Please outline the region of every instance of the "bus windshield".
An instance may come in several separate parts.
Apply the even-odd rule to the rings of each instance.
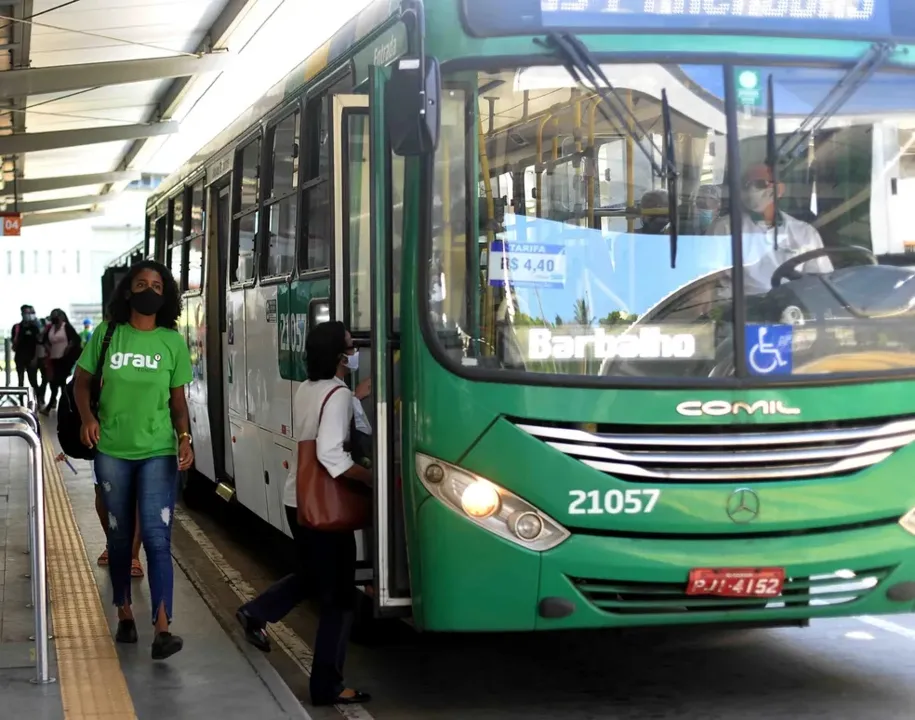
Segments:
[[[843,105],[818,118],[815,112],[849,68],[634,64],[600,64],[620,101],[649,136],[642,144],[658,154],[653,164],[638,147],[635,123],[624,126],[599,106],[611,100],[581,86],[560,65],[522,66],[446,76],[442,136],[435,163],[428,300],[433,335],[444,351],[467,369],[486,368],[566,375],[682,379],[748,375],[763,376],[882,371],[915,366],[915,254],[909,264],[903,251],[915,245],[915,231],[905,212],[915,201],[915,76],[887,69],[871,75]],[[661,92],[668,96],[678,183],[657,172],[666,158]],[[737,103],[738,157],[730,157],[725,95],[728,82]],[[734,222],[742,229],[742,296],[733,294]],[[671,256],[670,190],[680,199],[676,259]],[[746,319],[743,347],[738,347],[733,325],[738,302]],[[773,166],[770,149],[789,141],[794,151]],[[814,127],[808,137],[795,131]],[[771,113],[767,85],[773,87]]]

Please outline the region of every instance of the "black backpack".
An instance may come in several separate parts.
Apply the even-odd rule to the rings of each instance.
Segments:
[[[93,460],[96,454],[96,449],[85,446],[82,442],[80,437],[82,421],[75,400],[75,376],[66,386],[63,391],[58,405],[57,422],[57,428],[58,440],[62,450],[66,455],[76,459]],[[103,369],[112,337],[116,327],[116,323],[110,323],[104,336],[96,371],[93,376],[90,388],[90,405],[93,415],[98,416],[98,408],[100,396]]]

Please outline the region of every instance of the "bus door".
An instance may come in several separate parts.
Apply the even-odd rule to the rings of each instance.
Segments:
[[[228,353],[227,318],[227,283],[230,230],[230,185],[209,188],[209,217],[214,219],[207,223],[208,240],[207,245],[206,301],[208,404],[215,472],[214,480],[218,482],[226,481],[234,486],[234,466],[228,417],[227,357]]]
[[[371,569],[371,580],[364,579],[374,599],[377,615],[406,614],[410,609],[409,580],[399,475],[399,380],[396,364],[398,349],[392,325],[392,309],[391,156],[382,125],[380,99],[378,106],[370,106],[370,95],[336,95],[333,102],[335,238],[334,311],[350,330],[361,357],[353,385],[371,377],[372,391],[362,404],[372,429],[375,485],[375,514],[373,530],[361,534],[359,545],[360,567]]]

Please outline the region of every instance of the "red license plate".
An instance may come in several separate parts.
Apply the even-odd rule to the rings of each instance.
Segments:
[[[750,568],[718,569],[701,568],[690,570],[686,594],[691,596],[700,595],[707,595],[733,597],[778,597],[782,593],[785,580],[785,572],[783,568],[764,568],[754,569]]]

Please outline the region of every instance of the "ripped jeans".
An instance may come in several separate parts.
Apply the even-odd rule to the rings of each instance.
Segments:
[[[108,517],[108,539],[109,569],[113,592],[114,605],[120,607],[131,602],[131,568],[135,518],[139,515],[142,542],[147,556],[147,568],[153,624],[156,619],[160,605],[164,603],[166,614],[170,623],[172,615],[173,585],[173,569],[171,553],[171,534],[178,484],[177,457],[173,455],[139,460],[125,460],[97,453],[94,463],[95,472],[103,494]]]

